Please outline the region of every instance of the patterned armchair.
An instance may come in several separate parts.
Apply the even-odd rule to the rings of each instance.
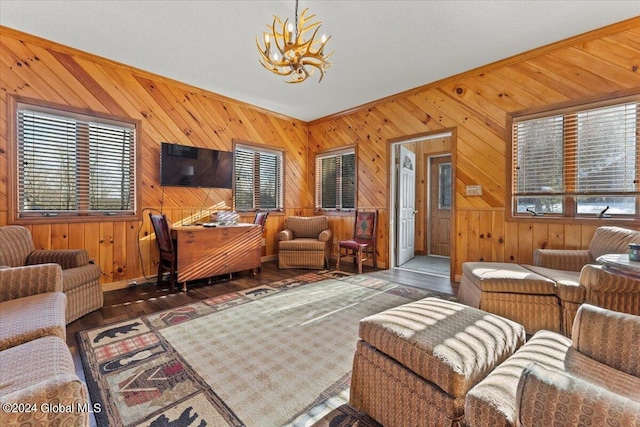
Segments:
[[[640,232],[615,226],[602,226],[597,229],[587,249],[578,250],[564,249],[537,249],[534,254],[534,262],[535,266],[532,270],[554,280],[557,286],[556,293],[560,299],[563,334],[570,336],[573,322],[580,305],[587,303],[612,310],[633,314],[640,315],[640,282],[632,278],[607,272],[600,265],[594,265],[598,257],[607,254],[627,254],[629,243],[640,243]]]
[[[62,269],[63,283],[63,291],[67,296],[66,319],[67,324],[86,314],[102,307],[103,303],[103,297],[102,288],[99,281],[101,274],[99,266],[90,263],[88,252],[83,249],[57,250],[35,250],[30,230],[21,226],[5,226],[0,228],[0,266],[14,267],[52,263],[60,265]]]
[[[465,399],[465,424],[470,427],[550,426],[554,425],[571,426],[640,426],[640,365],[637,358],[640,353],[640,317],[608,310],[584,303],[580,308],[574,323],[571,338],[546,330],[538,331],[517,351],[470,390]]]
[[[278,268],[301,268],[322,269],[328,267],[328,262],[330,255],[333,235],[328,226],[328,216],[322,216],[306,217],[292,216],[285,219],[284,230],[280,231],[278,235]]]
[[[89,400],[86,386],[77,375],[70,349],[66,343],[65,313],[67,298],[63,291],[63,274],[60,265],[52,263],[29,266],[11,267],[0,267],[0,405],[33,405],[36,411],[4,411],[0,416],[0,425],[13,426],[57,425],[80,426],[89,425],[88,411],[80,409],[88,407]],[[55,412],[43,411],[44,405],[73,409]]]

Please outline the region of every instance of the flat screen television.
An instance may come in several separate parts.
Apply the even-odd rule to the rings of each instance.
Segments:
[[[161,142],[160,177],[161,186],[201,187],[218,188],[232,188],[233,162],[233,156],[232,152]]]

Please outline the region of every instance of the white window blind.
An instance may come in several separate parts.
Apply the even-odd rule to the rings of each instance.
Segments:
[[[355,150],[352,148],[327,154],[321,154],[316,157],[316,209],[327,210],[349,210],[355,208]]]
[[[24,217],[32,216],[83,215],[104,215],[135,214],[136,189],[135,184],[135,126],[130,123],[121,123],[89,116],[69,113],[19,103],[17,113],[17,151],[18,215]]]
[[[236,145],[234,156],[235,184],[234,188],[235,210],[283,210],[283,154],[279,151]]]
[[[516,213],[563,215],[567,216],[599,214],[605,211],[607,215],[636,215],[638,190],[638,147],[637,142],[639,109],[637,101],[613,105],[579,109],[543,117],[514,119],[512,133],[513,148],[512,157],[512,191]]]

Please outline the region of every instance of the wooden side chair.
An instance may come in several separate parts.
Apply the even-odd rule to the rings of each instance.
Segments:
[[[254,224],[260,225],[264,230],[269,211],[257,211],[255,216],[254,219]]]
[[[357,262],[358,268],[358,272],[362,274],[362,263],[367,260],[372,256],[374,269],[376,265],[376,234],[377,210],[373,211],[362,211],[356,210],[353,235],[351,240],[338,241],[338,256],[336,269],[340,270],[340,262],[342,257],[352,257],[355,265]]]
[[[157,215],[149,214],[156,238],[156,242],[160,253],[160,257],[158,265],[158,287],[161,287],[162,281],[162,276],[164,271],[169,271],[170,275],[170,292],[174,292],[176,280],[176,271],[177,257],[176,248],[171,237],[169,226],[165,214]],[[182,290],[186,292],[186,283]]]

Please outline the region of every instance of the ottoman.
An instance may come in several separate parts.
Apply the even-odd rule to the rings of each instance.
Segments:
[[[510,320],[461,304],[436,298],[427,298],[391,309],[361,320],[359,331],[360,337],[354,358],[350,396],[350,405],[365,413],[386,427],[401,426],[448,426],[461,425],[464,415],[465,397],[468,391],[498,365],[516,351],[525,342],[525,332],[522,326]]]
[[[561,308],[559,300],[556,294],[556,282],[532,271],[519,264],[494,262],[465,262],[462,267],[463,273],[459,287],[458,298],[460,302],[513,320],[523,325],[527,333],[531,335],[542,329],[558,332],[561,330]]]

